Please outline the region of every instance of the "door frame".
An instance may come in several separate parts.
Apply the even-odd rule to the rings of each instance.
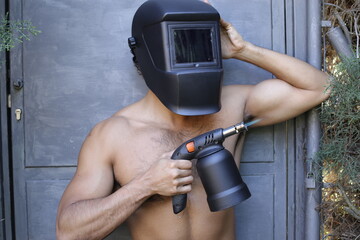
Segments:
[[[1,52],[0,55],[0,127],[1,136],[0,141],[0,177],[1,175],[0,189],[0,239],[8,240],[13,239],[14,230],[13,225],[12,185],[11,148],[11,134],[9,134],[10,127],[10,123],[9,119],[10,115],[10,110],[9,106],[10,104],[9,91],[10,85],[8,73],[9,67],[9,52]],[[9,8],[9,0],[0,0],[0,16],[4,17]]]

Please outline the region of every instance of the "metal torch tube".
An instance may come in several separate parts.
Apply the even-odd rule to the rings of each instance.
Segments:
[[[246,131],[247,129],[246,125],[242,122],[240,123],[235,125],[227,128],[223,129],[223,135],[224,139],[232,135],[237,134],[243,131]]]

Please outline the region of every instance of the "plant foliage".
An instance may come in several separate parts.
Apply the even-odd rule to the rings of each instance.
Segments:
[[[322,110],[320,115],[320,119],[323,124],[325,133],[322,140],[322,147],[319,153],[320,158],[325,161],[324,170],[324,174],[336,173],[338,180],[346,181],[353,190],[360,191],[360,101],[360,59],[355,58],[348,59],[337,65],[334,69],[334,78],[331,85],[332,89],[332,93],[330,97],[323,105]]]
[[[323,105],[321,109],[320,119],[323,125],[324,133],[322,140],[321,148],[318,154],[323,170],[323,178],[328,187],[323,190],[323,203],[321,207],[324,223],[324,233],[331,237],[330,239],[360,239],[360,59],[353,58],[344,60],[333,68],[332,92],[330,97]]]
[[[330,97],[321,107],[320,119],[323,126],[323,136],[320,150],[318,155],[322,168],[324,187],[322,190],[322,202],[320,209],[323,221],[323,231],[321,239],[332,240],[360,240],[360,62],[359,58],[360,42],[360,0],[324,0],[324,18],[331,21],[333,27],[340,26],[348,42],[354,48],[354,58],[340,60],[339,56],[329,43],[325,42],[326,70],[334,77],[331,84],[332,92]]]
[[[24,20],[25,21],[17,20],[9,20],[9,16],[7,13],[0,21],[0,52],[4,51],[8,51],[12,48],[15,47],[16,44],[21,43],[25,40],[30,40],[30,37],[38,35],[41,31],[37,30],[36,27],[34,27],[30,21]]]

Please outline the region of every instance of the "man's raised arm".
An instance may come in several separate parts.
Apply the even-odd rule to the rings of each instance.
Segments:
[[[272,124],[286,120],[296,116],[314,107],[326,99],[329,95],[329,89],[327,89],[329,84],[328,75],[305,62],[289,56],[256,46],[248,42],[244,41],[234,28],[228,23],[222,20],[222,49],[224,58],[233,58],[248,62],[258,66],[274,74],[277,79],[269,79],[249,88],[245,111],[246,115],[262,119],[259,125],[265,125]]]

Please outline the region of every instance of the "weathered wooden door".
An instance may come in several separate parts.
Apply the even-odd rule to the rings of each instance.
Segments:
[[[24,85],[20,90],[13,88],[11,92],[12,102],[12,152],[14,214],[16,239],[55,239],[55,220],[58,203],[62,193],[75,171],[78,151],[85,137],[94,124],[108,117],[121,108],[141,98],[147,89],[143,81],[133,66],[127,43],[133,14],[144,0],[76,0],[10,0],[11,18],[30,20],[42,33],[30,41],[16,48],[11,54],[11,82],[23,81]],[[295,148],[301,138],[295,137],[295,131],[301,127],[295,127],[294,120],[274,126],[255,130],[249,133],[245,146],[241,168],[241,172],[253,195],[251,199],[243,203],[236,208],[238,239],[252,240],[259,239],[301,239],[302,193],[302,183],[297,175],[302,175],[302,160],[297,156],[302,154]],[[304,1],[280,0],[212,0],[213,5],[220,11],[224,19],[231,21],[244,37],[255,44],[278,51],[294,55],[298,45],[303,46],[294,40],[303,38],[305,29],[294,29],[302,24]],[[225,71],[225,84],[244,83],[256,83],[264,79],[271,78],[271,74],[251,65],[227,59],[224,63]],[[125,227],[121,227],[108,239],[130,239]],[[16,120],[15,111],[21,111],[21,117]]]

